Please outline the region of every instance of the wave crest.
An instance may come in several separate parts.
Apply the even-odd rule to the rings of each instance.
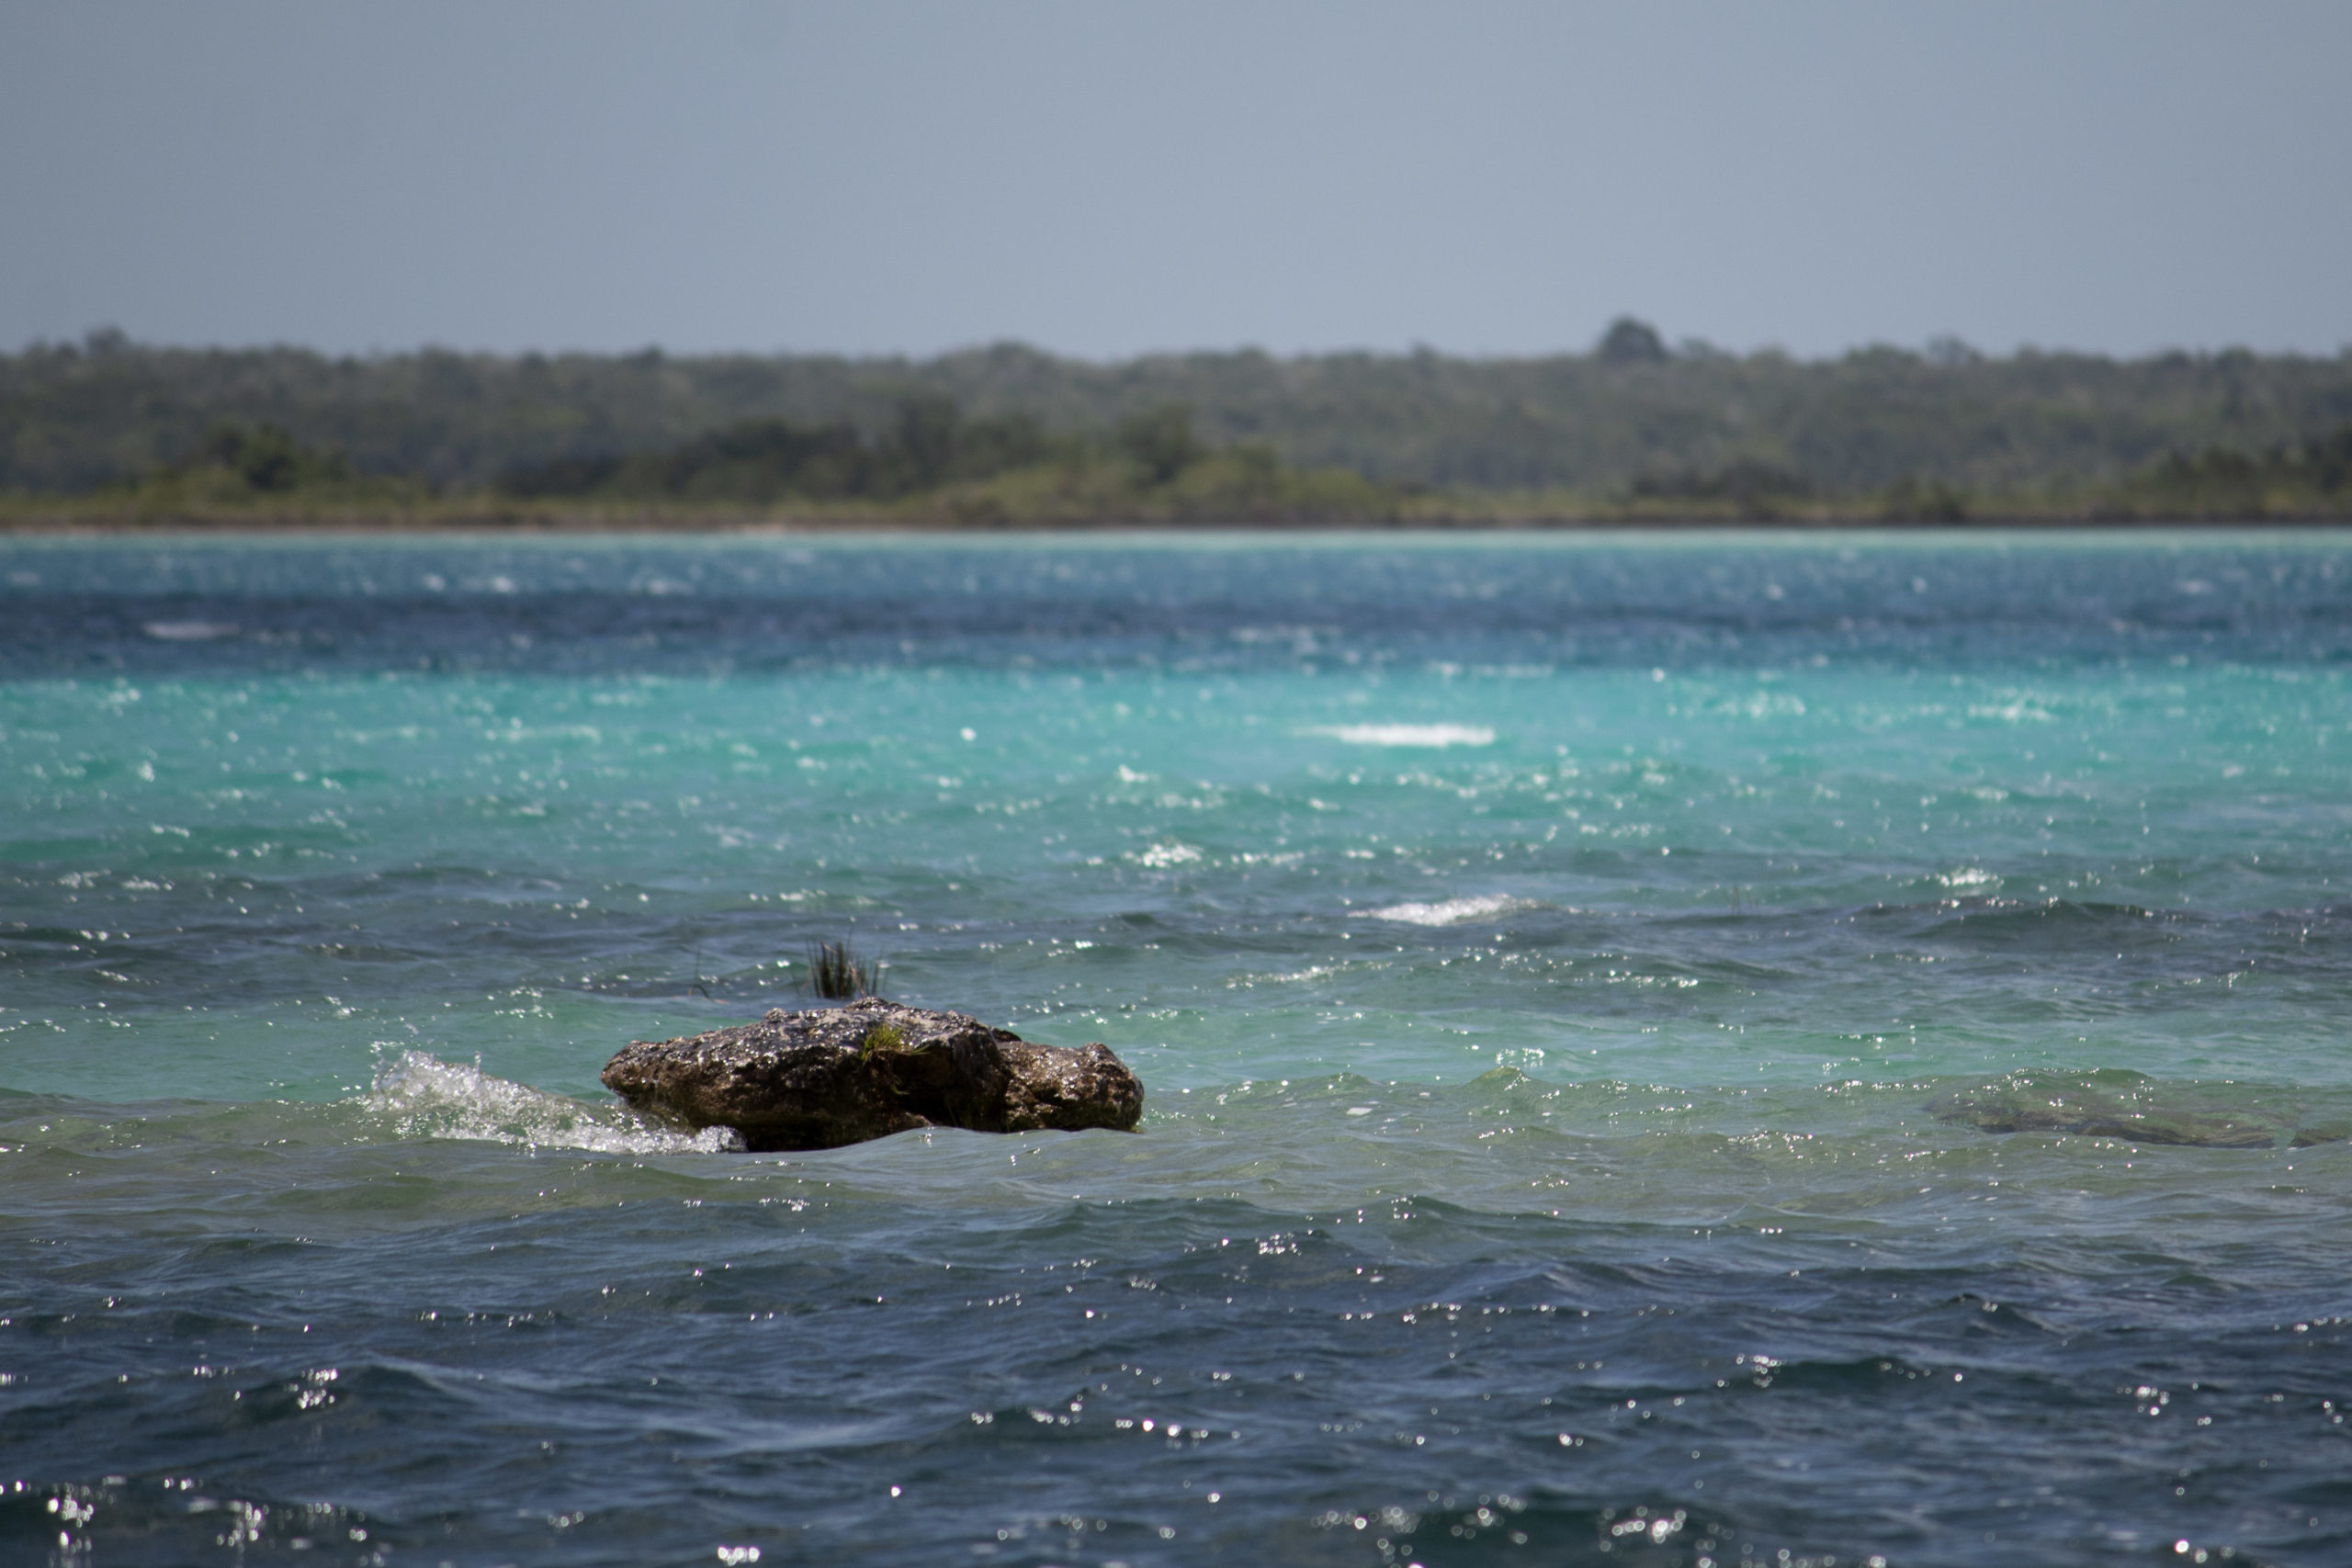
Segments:
[[[1372,723],[1318,727],[1307,732],[1328,736],[1346,743],[1388,747],[1445,748],[1454,746],[1484,747],[1495,740],[1497,732],[1489,727],[1452,724]]]
[[[714,1153],[741,1151],[743,1141],[731,1128],[715,1127],[694,1132],[662,1126],[624,1108],[599,1107],[489,1074],[477,1066],[447,1063],[422,1050],[402,1049],[379,1064],[369,1089],[356,1101],[366,1112],[388,1122],[401,1137],[467,1139],[605,1153]]]
[[[1538,906],[1532,901],[1503,895],[1493,895],[1426,902],[1408,902],[1363,912],[1366,918],[1435,927],[1495,917]]]

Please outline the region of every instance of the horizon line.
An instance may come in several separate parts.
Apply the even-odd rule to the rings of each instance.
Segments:
[[[173,354],[306,354],[328,360],[381,361],[438,354],[470,359],[680,359],[834,360],[851,363],[933,364],[956,358],[1014,352],[1069,364],[1109,367],[1182,359],[1260,357],[1288,363],[1359,358],[1398,360],[1430,358],[1476,364],[1529,363],[1600,357],[1600,338],[1584,346],[1510,352],[1445,349],[1419,341],[1400,347],[1362,345],[1273,350],[1257,344],[1146,349],[1105,355],[1057,350],[1011,335],[927,351],[774,347],[676,348],[654,342],[626,347],[498,348],[465,347],[428,340],[406,346],[335,349],[288,339],[229,342],[176,342],[138,338],[112,325],[87,328],[79,338],[31,338],[0,355],[17,359],[62,351],[95,355],[123,351]],[[2215,360],[2241,355],[2267,360],[2352,360],[2352,339],[2331,352],[2296,348],[2258,348],[2242,344],[2192,346],[2182,344],[2127,353],[2019,342],[2005,350],[1985,349],[1951,333],[1939,333],[1917,344],[1872,338],[1827,354],[1804,355],[1775,343],[1731,348],[1695,335],[1678,337],[1667,345],[1665,362],[1770,361],[1818,366],[1888,353],[1947,367],[2033,359],[2075,359],[2134,365],[2168,359]],[[1617,317],[1657,331],[1637,317]]]

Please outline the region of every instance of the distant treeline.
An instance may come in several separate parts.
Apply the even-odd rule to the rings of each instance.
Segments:
[[[278,424],[217,424],[179,459],[154,468],[137,483],[74,497],[70,515],[154,521],[228,515],[425,521],[573,520],[649,523],[775,514],[848,520],[988,524],[1181,521],[1400,521],[1406,488],[1375,484],[1343,469],[1295,469],[1262,442],[1211,446],[1198,438],[1189,409],[1167,404],[1125,417],[1111,433],[1052,434],[1025,415],[968,419],[953,400],[924,393],[902,400],[893,423],[874,435],[845,421],[809,425],[776,418],[745,421],[659,451],[602,457],[563,457],[506,470],[487,486],[442,495],[413,476],[364,474],[336,450],[306,445]],[[38,499],[19,497],[8,510],[20,518],[42,514]]]
[[[668,499],[765,504],[786,498],[890,500],[1078,454],[1074,437],[1050,438],[1038,420],[1022,413],[969,419],[951,398],[922,394],[903,399],[890,425],[872,438],[848,419],[806,425],[781,417],[744,421],[660,451],[564,457],[507,470],[497,478],[495,488],[512,496],[538,498],[603,495],[642,500]],[[1187,423],[1167,464],[1179,468],[1199,454]],[[1121,430],[1123,444],[1149,449],[1148,423]]]
[[[503,497],[534,502],[574,502],[651,508],[768,509],[783,503],[930,504],[929,510],[963,522],[1072,521],[1091,516],[1279,518],[1347,513],[1379,517],[1396,511],[1389,491],[1344,470],[1302,471],[1290,468],[1263,442],[1212,447],[1198,438],[1190,408],[1170,403],[1127,415],[1108,434],[1053,434],[1026,413],[967,418],[955,400],[926,392],[902,398],[889,424],[873,435],[844,419],[818,426],[775,417],[742,422],[664,450],[618,457],[563,458],[507,471],[492,486]]]
[[[2324,515],[2352,510],[2344,457],[2352,438],[2352,357],[2182,353],[2133,360],[2029,351],[1991,358],[1948,341],[1921,353],[1878,346],[1816,362],[1667,343],[1647,325],[1622,321],[1589,353],[1521,359],[1466,359],[1425,352],[1276,357],[1254,351],[1154,356],[1104,366],[1006,344],[917,361],[822,356],[477,355],[439,351],[337,359],[298,349],[187,350],[139,346],[112,333],[0,356],[0,490],[19,499],[144,495],[157,504],[228,505],[247,494],[379,503],[893,508],[953,515],[1075,518],[1092,507],[1157,515],[1294,515],[1351,508],[1380,515],[1879,516],[1934,521],[1973,515]]]

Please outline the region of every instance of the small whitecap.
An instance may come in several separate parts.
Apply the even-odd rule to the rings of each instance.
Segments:
[[[1389,747],[1445,748],[1455,746],[1483,747],[1493,743],[1497,733],[1489,727],[1443,723],[1434,724],[1378,723],[1317,727],[1306,733],[1329,736],[1348,744]]]
[[[143,623],[142,629],[149,637],[167,641],[196,641],[218,639],[234,636],[239,628],[235,624],[198,620],[166,620]]]
[[[1244,975],[1227,980],[1227,988],[1238,988],[1261,984],[1280,984],[1310,983],[1345,972],[1352,966],[1345,964],[1312,965],[1294,972]]]
[[[1962,867],[1937,874],[1936,880],[1945,886],[1955,890],[1985,888],[1998,886],[2002,880],[1998,874],[1979,867]]]
[[[1537,906],[1532,902],[1501,894],[1430,902],[1408,902],[1364,912],[1368,918],[1433,927],[1494,917]]]

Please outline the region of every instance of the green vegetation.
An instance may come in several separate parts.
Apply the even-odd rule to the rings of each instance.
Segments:
[[[172,512],[338,508],[358,505],[396,506],[425,499],[430,491],[413,479],[357,474],[339,450],[305,446],[277,424],[244,425],[225,422],[213,427],[187,453],[152,470],[132,492],[143,509]]]
[[[876,1055],[898,1055],[907,1051],[906,1042],[900,1031],[892,1022],[881,1021],[871,1025],[861,1038],[859,1050],[861,1060],[869,1060]]]
[[[2352,516],[2352,355],[2169,355],[2131,361],[2029,351],[1994,359],[1948,341],[1918,353],[1879,345],[1820,362],[1668,343],[1653,327],[1625,319],[1587,354],[1482,361],[1419,352],[1275,357],[1250,350],[1089,364],[1007,344],[918,361],[816,356],[467,356],[444,351],[340,360],[294,349],[199,351],[139,347],[110,333],[0,356],[0,519],[726,525],[771,522],[989,525],[1221,522],[1518,523],[1764,519],[1825,523]]]
[[[1306,474],[1291,469],[1262,442],[1212,448],[1198,438],[1189,408],[1172,403],[1128,415],[1108,434],[1049,434],[1034,417],[1017,414],[968,418],[952,399],[921,393],[901,399],[889,423],[872,436],[844,419],[819,426],[775,418],[741,422],[662,451],[598,458],[562,458],[502,474],[492,491],[507,501],[649,510],[718,507],[754,511],[824,511],[850,516],[933,518],[979,525],[1019,522],[1272,517],[1346,513],[1380,517],[1395,509],[1387,491],[1342,470]]]
[[[2109,491],[2109,503],[2122,516],[2161,515],[2213,519],[2219,518],[2327,513],[2352,516],[2352,423],[2308,441],[2278,444],[2254,454],[2217,445],[2194,455],[2171,454]]]
[[[850,999],[875,993],[877,965],[859,959],[847,942],[821,942],[811,945],[808,953],[808,987],[820,998],[830,999]]]

